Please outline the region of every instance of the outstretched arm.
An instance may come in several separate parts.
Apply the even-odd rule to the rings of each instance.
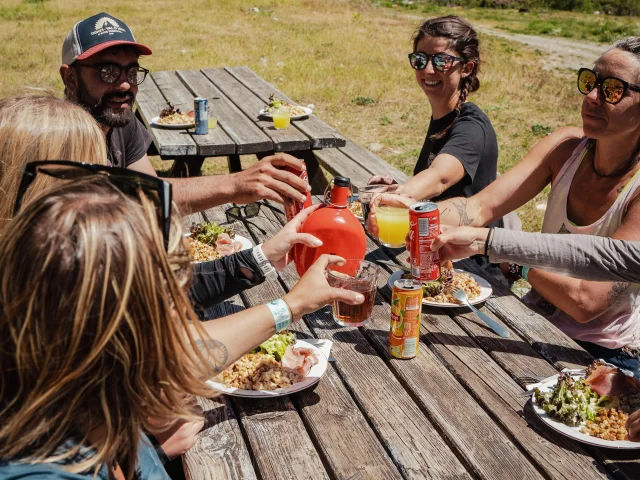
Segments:
[[[573,127],[567,127],[558,130],[543,139],[525,156],[523,160],[501,176],[480,192],[468,199],[459,197],[444,201],[439,203],[441,222],[445,224],[454,225],[485,226],[521,206],[533,198],[549,183],[565,161],[569,158],[582,136],[581,130]]]
[[[183,214],[204,210],[219,205],[230,202],[244,204],[264,199],[272,200],[283,204],[284,197],[295,198],[303,203],[310,186],[298,176],[279,167],[289,166],[298,169],[302,169],[302,162],[291,155],[280,153],[264,158],[249,168],[238,173],[187,178],[166,178],[173,186],[173,199],[179,206]],[[156,172],[147,156],[143,157],[128,168],[155,176]]]

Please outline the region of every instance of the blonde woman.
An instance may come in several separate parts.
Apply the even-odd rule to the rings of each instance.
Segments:
[[[81,107],[68,101],[56,98],[52,95],[20,95],[0,100],[0,233],[12,217],[12,210],[23,166],[29,162],[41,160],[58,160],[62,159],[107,165],[106,145],[103,133],[91,115]],[[42,176],[33,192],[41,191],[51,180]]]
[[[323,272],[328,264],[342,261],[337,257],[324,255],[283,299],[210,322],[198,322],[185,292],[189,279],[189,258],[175,221],[168,239],[159,226],[171,221],[157,203],[160,190],[152,191],[157,178],[127,179],[112,169],[112,176],[96,175],[58,185],[26,205],[0,239],[0,376],[0,477],[104,478],[168,478],[142,432],[165,430],[177,421],[199,420],[182,400],[184,395],[212,396],[202,379],[210,378],[286,324],[337,299],[351,304],[362,303],[362,295],[328,286]],[[288,313],[277,310],[277,305],[289,308]]]

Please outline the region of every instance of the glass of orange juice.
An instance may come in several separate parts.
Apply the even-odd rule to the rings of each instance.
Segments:
[[[376,219],[379,232],[378,237],[384,246],[395,248],[405,247],[405,239],[409,231],[409,209],[400,207],[394,207],[382,204],[376,208]]]
[[[280,107],[273,112],[272,113],[272,117],[274,125],[276,129],[285,129],[290,125],[291,109],[290,107]]]

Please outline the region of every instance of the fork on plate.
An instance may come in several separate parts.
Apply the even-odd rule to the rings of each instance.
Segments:
[[[465,304],[470,308],[496,333],[500,336],[504,338],[508,338],[510,336],[507,328],[501,325],[480,311],[471,304],[465,291],[459,287],[454,287],[452,291],[453,296],[457,299]]]

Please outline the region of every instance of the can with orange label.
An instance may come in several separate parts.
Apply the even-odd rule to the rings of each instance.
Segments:
[[[415,357],[418,349],[420,324],[423,292],[421,283],[415,280],[409,279],[402,279],[395,282],[392,291],[391,314],[389,345],[389,351],[390,355],[396,358],[407,359]]]

